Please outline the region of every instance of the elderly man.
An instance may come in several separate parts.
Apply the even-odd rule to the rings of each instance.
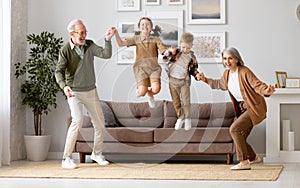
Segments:
[[[105,40],[105,46],[104,48],[97,45],[91,40],[86,39],[87,34],[87,30],[84,24],[81,20],[76,19],[71,21],[68,25],[67,28],[70,34],[70,40],[60,50],[58,63],[55,72],[56,81],[63,90],[65,95],[67,96],[69,106],[71,111],[72,121],[67,133],[63,157],[62,164],[62,168],[71,169],[76,168],[76,165],[72,159],[72,153],[75,146],[75,142],[78,134],[83,122],[83,107],[86,108],[92,120],[94,128],[94,144],[91,159],[95,161],[100,165],[105,165],[109,164],[102,154],[104,126],[104,118],[95,84],[96,81],[94,69],[94,56],[106,59],[110,58],[112,54],[112,46],[110,41],[114,34],[114,28],[107,29]]]

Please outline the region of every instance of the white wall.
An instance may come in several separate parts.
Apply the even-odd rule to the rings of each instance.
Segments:
[[[298,59],[300,37],[299,33],[300,27],[300,23],[296,16],[296,7],[300,2],[296,0],[226,0],[227,23],[224,25],[186,25],[187,1],[185,0],[183,5],[171,6],[167,4],[167,1],[163,0],[160,6],[144,6],[144,1],[141,1],[141,11],[135,12],[116,12],[116,1],[107,1],[91,0],[81,1],[83,0],[28,0],[29,13],[28,22],[28,33],[39,32],[46,30],[55,32],[57,36],[61,36],[68,41],[68,35],[66,26],[71,19],[80,18],[84,20],[89,32],[87,36],[102,46],[106,29],[112,26],[117,26],[117,21],[125,21],[136,22],[147,10],[164,11],[184,10],[184,30],[191,32],[215,32],[225,31],[227,34],[227,46],[233,46],[239,49],[246,65],[250,67],[260,79],[270,84],[275,84],[274,70],[288,71],[288,76],[293,77],[300,77],[300,70],[294,67],[298,67]],[[128,65],[116,65],[116,55],[117,45],[113,38],[113,44],[114,56],[108,61],[96,59],[97,83],[100,97],[105,100],[124,101],[146,101],[142,98],[138,100],[135,96],[135,83],[132,71],[132,66]],[[47,133],[53,134],[54,138],[51,148],[51,152],[62,152],[64,143],[66,128],[66,119],[69,115],[69,111],[68,106],[61,94],[58,100],[58,108],[45,117],[45,122],[47,129]],[[221,101],[228,101],[227,93],[219,91],[211,91],[205,84],[193,81],[192,86],[192,102]],[[256,126],[249,139],[256,151],[261,154],[265,154],[265,124],[263,121],[260,126]],[[202,69],[208,77],[219,77],[224,68],[219,64],[200,64]],[[157,97],[159,99],[170,99],[165,74],[162,75],[163,80],[162,91]]]

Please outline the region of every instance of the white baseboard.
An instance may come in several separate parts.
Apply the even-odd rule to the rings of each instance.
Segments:
[[[63,152],[49,152],[47,158],[49,160],[61,160],[63,156]],[[72,159],[77,160],[79,160],[79,154],[77,153],[73,153],[72,155]]]
[[[49,152],[47,158],[49,160],[61,160],[63,155],[63,152]]]

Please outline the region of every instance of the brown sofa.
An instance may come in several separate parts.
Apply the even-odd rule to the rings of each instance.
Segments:
[[[235,117],[233,106],[230,102],[218,103],[207,103],[191,104],[191,109],[192,129],[188,131],[182,129],[178,130],[174,130],[174,125],[176,121],[176,114],[172,102],[168,101],[157,101],[154,109],[149,108],[146,102],[135,103],[125,102],[115,102],[101,101],[101,105],[105,116],[106,132],[105,131],[103,153],[106,155],[137,155],[161,156],[163,160],[167,160],[173,156],[217,155],[225,155],[227,164],[232,163],[233,155],[235,151],[233,141],[229,132],[229,128]],[[90,117],[84,116],[84,123],[76,142],[75,151],[80,154],[80,162],[85,163],[85,156],[91,154],[93,145],[93,129]],[[67,123],[70,124],[70,117]]]

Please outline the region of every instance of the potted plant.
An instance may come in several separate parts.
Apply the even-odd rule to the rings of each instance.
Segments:
[[[30,138],[30,136],[25,135],[25,144],[27,153],[27,157],[29,160],[38,161],[45,160],[49,150],[51,139],[51,135],[42,135],[42,116],[43,114],[47,115],[53,107],[56,108],[56,95],[60,89],[57,83],[56,84],[54,73],[56,64],[58,59],[59,51],[63,42],[62,37],[58,38],[54,36],[54,33],[44,31],[39,34],[31,34],[27,35],[27,41],[30,47],[29,56],[24,65],[19,62],[15,64],[16,71],[15,73],[16,79],[25,76],[25,82],[21,84],[21,91],[23,94],[22,104],[30,107],[34,116],[34,135],[33,139],[38,141],[37,145],[32,148],[38,150],[31,154],[29,146],[27,142]],[[46,154],[44,154],[40,157],[36,156],[37,153],[41,153],[41,149],[47,149]],[[48,140],[47,146],[42,146],[40,139],[44,139]]]

